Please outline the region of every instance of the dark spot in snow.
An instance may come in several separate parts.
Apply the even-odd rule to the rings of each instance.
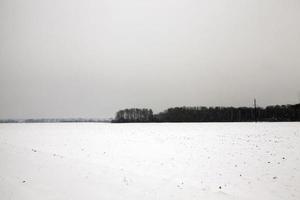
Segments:
[[[33,149],[32,150],[33,152],[37,152],[37,150]]]
[[[276,175],[275,177],[274,175],[273,179],[277,179]]]
[[[27,181],[23,180],[22,183],[25,183]]]
[[[129,185],[129,182],[126,177],[123,177],[123,182],[127,185]]]
[[[285,158],[286,157],[281,158],[284,160]]]
[[[242,176],[240,173],[240,178]]]
[[[219,189],[222,189],[221,185],[220,187],[219,185]]]
[[[270,161],[267,162],[270,163]]]

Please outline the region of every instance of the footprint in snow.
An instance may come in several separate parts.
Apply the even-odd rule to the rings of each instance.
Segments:
[[[56,157],[63,158],[63,156],[59,155],[54,153],[53,156],[54,157]]]
[[[129,182],[126,177],[123,177],[123,182],[127,185],[129,185]]]
[[[181,183],[176,186],[180,189],[183,189],[184,182],[182,181]]]

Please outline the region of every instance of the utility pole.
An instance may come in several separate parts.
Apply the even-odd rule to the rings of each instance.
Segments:
[[[257,109],[256,100],[254,97],[254,117],[256,123],[257,121]]]

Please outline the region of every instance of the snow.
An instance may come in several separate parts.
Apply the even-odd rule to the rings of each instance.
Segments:
[[[300,199],[300,123],[177,123],[121,124],[99,123],[46,123],[40,124],[0,124],[0,200],[36,200],[45,199],[80,200],[84,199],[95,200],[125,200],[151,200],[155,199],[172,200],[194,200],[198,199],[213,200],[252,200],[277,200],[281,199],[290,200]]]

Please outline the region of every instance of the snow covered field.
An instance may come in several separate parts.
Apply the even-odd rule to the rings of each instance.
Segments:
[[[0,124],[0,200],[23,200],[27,199],[34,200],[56,199],[69,200],[164,200],[228,199],[257,200],[300,200],[300,123],[193,123],[129,124],[89,123],[74,123],[62,124]]]

